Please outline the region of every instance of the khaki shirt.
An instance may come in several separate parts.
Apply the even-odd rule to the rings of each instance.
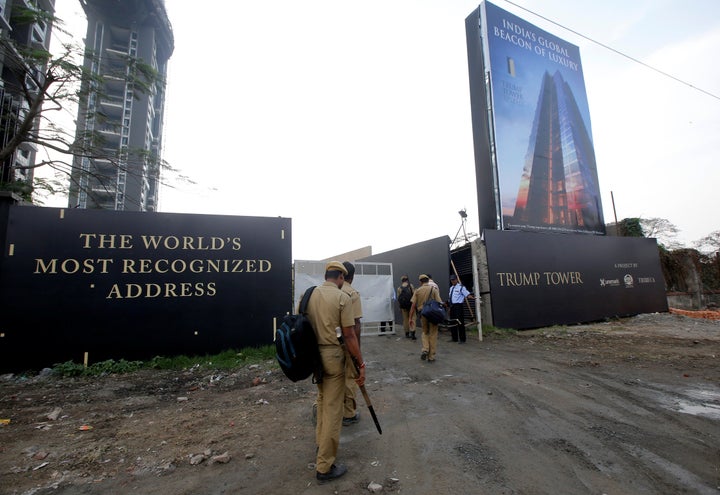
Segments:
[[[334,282],[325,281],[323,285],[316,287],[312,294],[308,303],[307,314],[316,334],[319,345],[340,345],[336,333],[343,327],[353,327],[355,323],[349,296],[340,290]]]
[[[412,297],[411,302],[414,302],[418,310],[421,310],[424,304],[431,298],[439,302],[443,302],[439,294],[439,290],[427,284],[425,284],[416,290]]]
[[[350,296],[351,303],[353,311],[354,318],[358,319],[362,318],[362,308],[360,296],[357,290],[352,287],[350,283],[344,282],[341,290]]]

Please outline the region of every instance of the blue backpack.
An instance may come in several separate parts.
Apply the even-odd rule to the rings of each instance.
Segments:
[[[282,322],[276,333],[275,343],[276,349],[276,358],[285,375],[294,382],[306,379],[313,374],[313,383],[320,383],[322,379],[323,368],[316,336],[306,312],[309,299],[315,287],[313,286],[306,290],[301,301],[298,314],[287,314],[282,318]]]

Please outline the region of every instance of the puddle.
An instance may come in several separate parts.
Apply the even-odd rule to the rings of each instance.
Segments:
[[[684,401],[677,402],[678,411],[682,413],[707,417],[720,420],[720,405],[691,403]]]
[[[712,418],[713,419],[720,419],[720,391],[716,390],[700,389],[686,389],[683,394],[691,400],[680,400],[675,403],[678,411],[682,413]]]

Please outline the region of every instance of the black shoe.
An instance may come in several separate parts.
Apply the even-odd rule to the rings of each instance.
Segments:
[[[416,332],[411,332],[411,339],[413,340],[417,340],[415,333]]]
[[[342,422],[343,426],[348,426],[357,423],[359,420],[359,413],[355,412],[357,413],[354,416],[350,417],[343,417]]]
[[[428,355],[428,353],[424,351],[423,351],[420,356],[421,360],[426,360]]]
[[[405,336],[406,338],[410,338],[410,334],[409,332],[405,332]]]
[[[341,464],[337,465],[333,464],[328,472],[324,473],[316,472],[316,478],[319,483],[323,483],[331,481],[344,475],[347,471],[347,467]]]

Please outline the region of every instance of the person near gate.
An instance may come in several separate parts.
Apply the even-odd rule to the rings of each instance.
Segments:
[[[421,285],[415,292],[411,299],[412,305],[410,311],[410,327],[414,329],[416,316],[417,312],[421,311],[425,303],[432,299],[442,303],[438,289],[429,285],[430,276],[422,273],[419,278]],[[422,347],[421,359],[426,360],[431,363],[435,361],[438,333],[438,324],[429,322],[424,316],[420,315],[422,328]]]
[[[411,299],[415,289],[412,284],[409,283],[409,279],[407,275],[402,275],[401,280],[401,284],[397,289],[397,296],[396,298],[402,314],[403,320],[403,329],[405,333],[405,337],[416,341],[415,333],[415,329],[410,327],[410,317]]]
[[[448,302],[449,310],[449,319],[458,322],[450,327],[452,342],[458,342],[462,344],[466,342],[466,334],[464,312],[464,304],[467,299],[473,299],[474,297],[459,281],[456,275],[452,274],[450,277],[451,286],[449,290],[449,298]]]
[[[357,410],[356,394],[358,387],[355,380],[354,364],[351,359],[346,359],[346,381],[345,402],[343,418],[343,426],[347,426],[359,422],[359,414]],[[361,333],[361,328],[362,308],[360,296],[357,290],[352,287],[355,271],[355,267],[350,261],[344,261],[343,265],[347,270],[341,290],[347,294],[350,298],[355,325],[354,326],[356,338],[360,347]]]
[[[361,387],[365,384],[365,366],[355,332],[355,320],[350,297],[341,290],[347,270],[343,264],[337,261],[332,261],[326,264],[325,282],[314,290],[308,302],[307,314],[316,334],[323,367],[323,380],[318,383],[316,441],[317,448],[316,469],[316,479],[321,483],[333,480],[345,474],[348,470],[344,465],[335,463],[339,444],[344,407],[346,359],[354,359],[358,366],[359,374],[356,378],[357,385]]]

